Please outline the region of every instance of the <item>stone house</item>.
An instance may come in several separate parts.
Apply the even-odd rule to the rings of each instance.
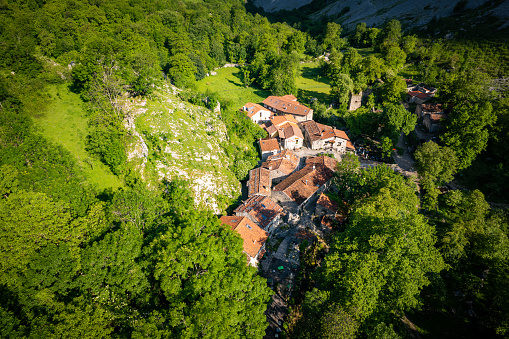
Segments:
[[[326,125],[320,124],[312,120],[301,123],[301,126],[304,131],[305,139],[308,147],[315,150],[318,149],[328,149],[343,153],[347,151],[347,143],[349,147],[353,147],[348,137],[345,132]]]
[[[259,142],[260,152],[262,161],[264,161],[271,155],[272,155],[276,154],[280,152],[280,146],[278,140],[274,138],[266,138],[264,139],[260,139]]]
[[[322,216],[326,215],[330,217],[335,218],[337,212],[339,208],[339,204],[335,201],[330,199],[329,197],[322,193],[318,198],[316,207],[315,212],[316,215]]]
[[[305,167],[289,176],[274,187],[274,191],[282,192],[283,193],[297,204],[298,208],[301,209],[310,201],[328,188],[333,177],[336,166],[338,162],[334,159],[326,156],[307,158]]]
[[[443,109],[442,104],[434,103],[428,104],[419,104],[416,108],[415,112],[418,117],[418,119],[422,121],[425,127],[431,132],[438,132],[442,128],[442,124],[443,120],[448,118]]]
[[[423,119],[423,123],[426,128],[427,128],[429,132],[437,132],[441,130],[442,126],[441,122],[446,118],[446,114],[438,114],[433,113],[429,114],[426,114]]]
[[[247,103],[243,106],[243,110],[246,111],[247,116],[254,122],[258,124],[261,124],[269,121],[271,116],[274,114],[269,110],[258,104],[251,103]]]
[[[268,157],[266,162],[263,162],[262,167],[270,171],[270,177],[273,183],[278,183],[292,173],[297,169],[301,159],[290,150],[281,151],[283,152]]]
[[[421,104],[417,105],[415,112],[415,113],[418,117],[418,119],[423,119],[426,114],[444,114],[444,110],[443,109],[442,104],[436,103],[430,103],[426,104]]]
[[[313,110],[306,106],[302,105],[298,102],[296,97],[292,95],[286,95],[282,97],[274,96],[270,96],[266,98],[263,102],[264,107],[279,115],[286,114],[290,114],[299,122],[310,120],[312,120],[313,116]]]
[[[235,215],[246,217],[266,231],[271,235],[281,222],[282,218],[282,207],[275,203],[271,198],[260,195],[252,195],[238,207],[234,211]]]
[[[407,101],[410,103],[414,103],[421,104],[428,100],[430,97],[424,93],[423,93],[419,91],[411,91],[407,93]]]
[[[271,172],[265,168],[259,167],[249,171],[249,179],[246,184],[248,189],[248,196],[259,195],[270,196],[271,192]]]
[[[270,137],[277,137],[283,149],[297,149],[303,147],[304,137],[301,131],[297,121],[292,115],[284,115],[282,116],[275,116],[271,117],[270,121],[261,127],[266,130]]]
[[[362,91],[358,94],[352,94],[351,97],[348,110],[353,111],[361,107],[362,103],[363,92]]]
[[[249,265],[256,267],[259,259],[265,248],[265,244],[269,234],[246,217],[232,216],[224,216],[219,219],[223,224],[231,228],[234,232],[238,233],[243,240],[243,252],[246,254]]]

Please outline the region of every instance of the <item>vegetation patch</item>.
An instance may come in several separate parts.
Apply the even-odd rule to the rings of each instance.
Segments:
[[[87,113],[83,103],[78,95],[70,91],[66,84],[48,86],[46,90],[48,103],[43,112],[36,117],[36,124],[41,127],[42,134],[50,140],[62,146],[71,153],[89,181],[100,189],[123,187],[122,181],[110,171],[108,167],[99,160],[88,153],[85,148],[86,137],[88,134],[88,124]]]

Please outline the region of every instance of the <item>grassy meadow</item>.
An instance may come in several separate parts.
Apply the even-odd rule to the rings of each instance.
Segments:
[[[70,91],[66,85],[55,85],[48,87],[46,95],[49,100],[43,111],[35,117],[35,121],[40,128],[43,135],[53,142],[62,146],[70,152],[84,172],[89,182],[100,189],[111,188],[117,188],[123,185],[122,181],[109,170],[109,168],[98,160],[89,155],[85,148],[85,139],[88,132],[87,118],[85,109],[79,95]]]
[[[240,68],[230,67],[216,70],[217,75],[207,77],[197,82],[197,91],[204,93],[208,91],[212,92],[216,92],[223,98],[232,100],[236,107],[242,107],[246,102],[260,103],[272,93],[268,90],[263,90],[254,85],[246,88],[242,82],[242,73]],[[296,82],[298,90],[298,96],[303,104],[307,104],[311,98],[317,97],[320,102],[326,103],[330,102],[329,94],[330,90],[329,79],[320,75],[319,63],[316,62],[300,64],[299,73]]]
[[[320,65],[319,62],[313,62],[309,63],[300,64],[299,73],[296,82],[298,90],[298,96],[302,103],[306,104],[313,98],[317,98],[319,102],[329,104],[331,100],[329,93],[330,93],[330,79],[321,75]]]
[[[246,88],[242,82],[242,71],[236,67],[229,67],[216,70],[217,74],[218,75],[206,77],[197,82],[197,88],[198,92],[206,93],[208,91],[218,93],[222,98],[232,100],[235,106],[241,108],[246,102],[261,103],[265,98],[271,94],[270,91],[260,89],[254,85]]]

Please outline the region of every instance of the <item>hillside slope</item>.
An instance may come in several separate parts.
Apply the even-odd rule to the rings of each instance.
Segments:
[[[339,17],[339,20],[344,27],[350,28],[354,28],[357,23],[365,21],[368,27],[380,25],[386,21],[393,19],[397,19],[406,24],[412,27],[425,25],[435,19],[451,16],[458,1],[449,1],[427,0],[418,1],[406,0],[337,0],[335,1],[327,1],[322,9],[309,15],[313,18],[317,19],[323,16],[336,17],[341,13],[346,13]],[[502,19],[509,17],[509,1],[468,0],[466,7],[468,9],[476,8],[484,5],[485,14],[490,14]],[[291,0],[254,0],[255,6],[261,7],[268,12],[274,12],[280,10],[291,10],[310,3],[312,1],[301,1],[295,2]]]
[[[170,180],[177,177],[188,180],[195,194],[196,202],[207,206],[212,209],[215,213],[219,213],[226,208],[230,200],[238,197],[241,193],[240,183],[229,169],[230,161],[222,146],[228,139],[226,128],[221,119],[220,113],[213,112],[203,107],[193,105],[183,101],[178,97],[176,88],[167,85],[159,89],[148,99],[132,99],[127,106],[129,113],[125,123],[127,129],[133,137],[128,149],[128,159],[135,164],[143,179],[151,185],[165,179]]]

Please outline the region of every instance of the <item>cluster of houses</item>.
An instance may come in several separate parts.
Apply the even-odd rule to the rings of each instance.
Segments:
[[[299,103],[294,95],[286,95],[282,97],[270,96],[263,101],[263,106],[258,104],[248,103],[243,106],[243,110],[246,111],[248,117],[254,122],[258,124],[267,132],[268,136],[261,145],[262,160],[278,152],[280,148],[287,150],[294,150],[306,146],[312,149],[322,149],[340,152],[353,151],[355,150],[346,133],[333,127],[318,123],[313,120],[313,110]]]
[[[417,105],[415,113],[418,117],[419,121],[422,121],[423,125],[427,128],[429,132],[438,132],[442,127],[443,120],[447,118],[447,114],[443,110],[442,104],[436,103],[425,103],[430,99],[435,96],[437,89],[422,83],[414,84],[412,79],[405,79],[407,86],[407,101],[410,103],[416,103]]]
[[[277,230],[283,219],[284,213],[283,209],[278,203],[292,204],[294,210],[301,210],[311,201],[317,200],[322,214],[332,219],[337,211],[337,205],[322,193],[329,187],[338,161],[328,156],[309,157],[303,160],[295,153],[296,149],[303,147],[305,141],[311,149],[328,149],[345,152],[354,148],[345,132],[313,121],[313,110],[300,104],[294,96],[288,95],[283,97],[270,96],[263,101],[263,106],[251,103],[244,105],[247,116],[266,130],[270,137],[259,140],[260,151],[262,160],[261,166],[253,169],[249,173],[249,179],[247,183],[248,197],[241,205],[234,210],[234,216],[224,216],[220,218],[221,222],[240,234],[244,241],[244,251],[250,264],[255,267],[265,252],[265,243],[270,235]]]

